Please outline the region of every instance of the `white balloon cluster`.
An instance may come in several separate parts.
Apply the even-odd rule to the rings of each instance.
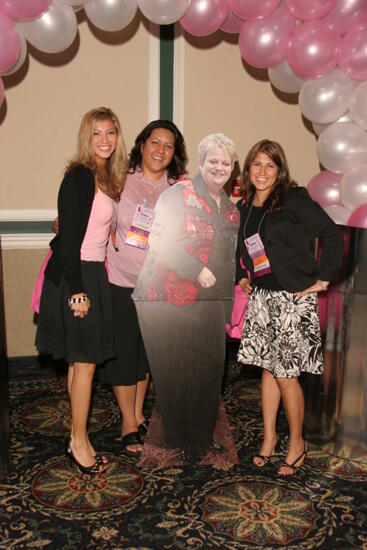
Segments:
[[[320,162],[325,168],[311,180],[308,187],[312,196],[339,222],[367,226],[367,0],[242,0],[0,0],[0,75],[8,75],[20,69],[27,55],[27,41],[39,50],[52,54],[63,51],[73,43],[77,32],[76,12],[83,9],[92,24],[104,31],[115,32],[127,26],[133,19],[138,9],[152,22],[163,25],[179,22],[188,33],[198,36],[206,36],[220,29],[230,33],[239,33],[239,47],[244,60],[254,67],[267,68],[271,84],[284,93],[299,93],[299,104],[303,115],[311,121],[318,137],[317,152]],[[4,99],[4,86],[0,77],[0,107]]]

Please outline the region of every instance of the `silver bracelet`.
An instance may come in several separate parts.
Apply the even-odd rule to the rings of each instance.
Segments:
[[[78,304],[86,302],[88,299],[87,295],[85,294],[83,294],[82,297],[78,297],[70,298],[68,300],[68,305],[70,306],[73,304],[80,303]]]

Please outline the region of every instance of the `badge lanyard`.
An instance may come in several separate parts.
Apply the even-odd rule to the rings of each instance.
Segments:
[[[244,241],[247,251],[253,262],[254,268],[254,278],[262,276],[271,273],[271,269],[269,260],[266,254],[264,246],[261,238],[259,232],[263,221],[267,212],[265,211],[262,216],[256,233],[250,237],[246,238],[246,234],[245,230],[251,214],[253,206],[253,201],[252,203],[243,229],[244,235]]]
[[[136,207],[132,222],[129,228],[125,242],[126,244],[145,250],[148,245],[148,240],[151,228],[154,218],[154,209],[146,205],[146,198],[142,203],[137,204]],[[119,251],[116,241],[116,235],[115,231],[111,231],[111,240],[115,250]],[[115,226],[117,227],[117,215]]]

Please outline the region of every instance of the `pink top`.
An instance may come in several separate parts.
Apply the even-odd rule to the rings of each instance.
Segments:
[[[154,207],[160,194],[169,187],[166,172],[160,181],[152,181],[143,176],[142,170],[137,170],[132,174],[128,173],[120,201],[116,206],[113,226],[116,226],[116,245],[120,251],[115,251],[110,238],[107,249],[107,258],[109,269],[109,278],[110,282],[121,287],[134,288],[136,283],[137,278],[147,253],[147,250],[140,249],[131,245],[125,244],[126,237],[134,216],[137,204],[142,204],[145,200],[145,205],[152,208]]]
[[[114,201],[99,189],[94,197],[92,207],[86,232],[81,248],[81,260],[88,261],[105,261],[107,244],[114,211]]]

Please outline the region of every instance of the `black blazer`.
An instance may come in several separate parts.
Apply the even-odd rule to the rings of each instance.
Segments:
[[[95,193],[94,177],[91,171],[83,165],[78,165],[66,174],[61,184],[58,196],[58,209],[59,229],[58,233],[50,243],[53,253],[45,271],[45,276],[58,286],[64,274],[69,287],[71,296],[84,291],[81,275],[80,250],[87,228]]]
[[[264,246],[273,272],[280,285],[286,290],[290,292],[300,291],[313,285],[317,279],[328,281],[337,280],[341,273],[341,266],[343,246],[343,233],[320,206],[312,200],[305,188],[301,187],[296,187],[289,192],[284,205],[279,211],[267,213],[264,222],[265,241]],[[242,198],[237,204],[240,214],[240,224],[237,248],[237,280],[247,276],[246,270],[241,267],[240,257],[253,278],[253,264],[244,243],[243,230],[249,211],[249,204],[243,204]],[[309,244],[311,236],[319,238],[322,243],[322,253],[319,266]]]

